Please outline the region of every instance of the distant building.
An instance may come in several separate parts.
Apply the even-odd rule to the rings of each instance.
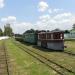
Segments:
[[[74,39],[75,37],[75,29],[74,29],[69,32],[71,33],[65,33],[64,36],[65,39]]]

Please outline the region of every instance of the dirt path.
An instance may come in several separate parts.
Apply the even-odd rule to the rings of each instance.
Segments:
[[[3,41],[0,46],[0,75],[9,75],[8,65],[7,58],[6,49]]]

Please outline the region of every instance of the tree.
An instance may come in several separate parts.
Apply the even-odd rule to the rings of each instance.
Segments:
[[[47,32],[50,32],[48,29]]]
[[[0,36],[3,36],[3,32],[1,28],[0,29]]]
[[[70,31],[69,30],[65,30],[64,33],[70,33]]]
[[[73,29],[75,29],[75,24],[73,24]]]
[[[61,29],[57,28],[52,31],[61,31],[59,30]]]
[[[10,28],[10,24],[6,24],[4,27],[4,35],[7,36],[12,36],[13,32],[11,26]]]
[[[36,31],[33,29],[29,29],[31,30],[27,30],[26,32],[23,33],[34,33]]]

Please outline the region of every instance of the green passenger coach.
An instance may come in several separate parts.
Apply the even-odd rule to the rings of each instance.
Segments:
[[[26,33],[24,34],[23,35],[23,40],[28,43],[35,44],[37,44],[37,35],[38,37],[37,33]]]

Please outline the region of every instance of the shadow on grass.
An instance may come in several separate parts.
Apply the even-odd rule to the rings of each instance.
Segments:
[[[65,50],[57,50],[49,49],[44,47],[40,47],[36,45],[32,45],[34,46],[32,47],[41,51],[48,52],[63,52]]]
[[[22,41],[24,40],[14,39],[17,41],[28,46],[33,45],[27,42]]]
[[[26,42],[25,42],[22,40],[15,40],[18,41],[21,43],[26,45],[27,46],[32,46],[32,47],[41,51],[48,52],[64,52],[64,50],[57,50],[49,49],[44,47],[40,47],[36,45],[38,44],[34,44]]]

